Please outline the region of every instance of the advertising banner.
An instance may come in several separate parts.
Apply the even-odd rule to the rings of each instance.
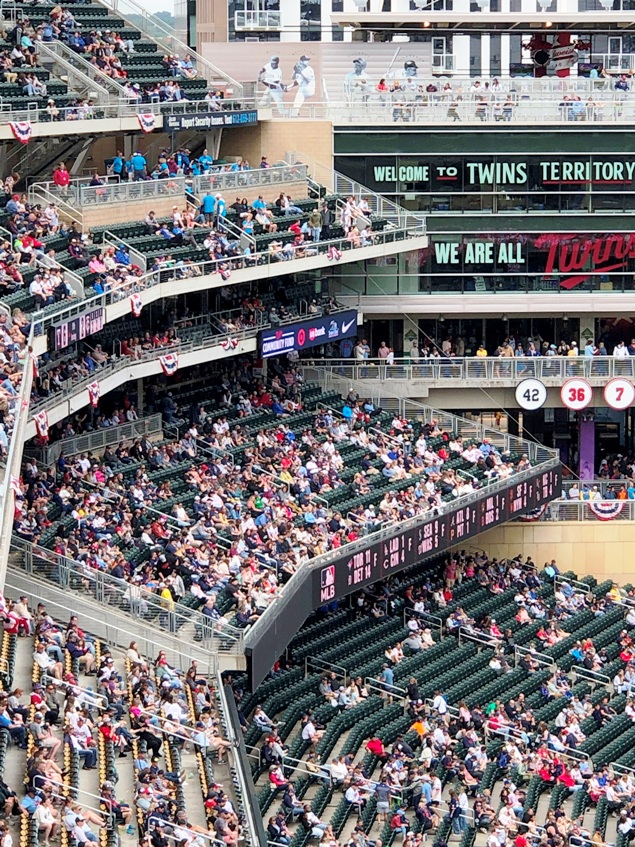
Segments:
[[[610,274],[635,271],[635,232],[614,233],[551,233],[535,234],[513,233],[487,233],[462,236],[437,234],[431,237],[429,246],[421,251],[421,272],[432,275],[449,273],[513,275],[528,273],[556,280],[561,288],[569,290],[576,288],[592,275],[600,275],[610,280]]]
[[[258,121],[258,115],[257,110],[246,110],[244,111],[214,111],[199,113],[192,113],[169,115],[164,115],[164,131],[169,132],[184,130],[200,130],[204,131],[219,127],[224,127],[256,125]]]
[[[343,339],[355,336],[357,332],[357,310],[348,310],[334,315],[321,315],[309,320],[300,321],[275,328],[271,328],[260,332],[259,337],[259,348],[262,359],[286,354],[292,351],[299,351],[332,342],[338,342]]]
[[[104,326],[105,312],[103,307],[98,307],[62,323],[54,325],[51,328],[54,350],[60,350],[85,338],[92,334],[99,332]]]
[[[635,159],[632,155],[616,156],[511,156],[502,154],[485,156],[439,156],[425,154],[420,156],[336,156],[336,167],[346,175],[377,191],[391,193],[414,189],[424,192],[466,192],[500,190],[521,190],[528,192],[581,191],[590,187],[600,191],[616,188],[632,190],[635,183]]]

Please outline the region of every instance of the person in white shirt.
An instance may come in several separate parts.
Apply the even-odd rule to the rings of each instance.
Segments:
[[[33,655],[34,660],[41,670],[52,675],[57,679],[61,679],[64,668],[62,662],[56,661],[47,654],[45,646],[43,643],[38,643],[35,651]]]
[[[271,101],[275,103],[279,114],[284,116],[285,112],[283,97],[284,87],[282,81],[282,71],[279,57],[274,55],[270,59],[270,61],[259,71],[257,80],[266,88],[260,102],[260,106],[269,106]]]
[[[45,847],[49,847],[50,839],[55,837],[58,824],[57,818],[57,814],[52,805],[51,799],[47,796],[37,807],[33,816],[37,822],[39,834],[44,836],[43,843]]]
[[[330,767],[330,773],[333,784],[336,788],[342,786],[345,782],[348,776],[348,769],[343,759],[334,759]]]
[[[310,58],[303,54],[293,68],[292,82],[287,86],[287,90],[296,87],[298,88],[290,115],[293,117],[297,117],[305,99],[314,95],[316,90],[315,72],[310,66]]]
[[[628,358],[629,355],[628,350],[623,341],[620,341],[615,347],[613,353],[613,357],[623,359]]]
[[[448,710],[447,702],[444,697],[440,690],[436,690],[432,705],[433,710],[436,711],[439,716],[445,718],[447,714]]]
[[[362,796],[357,786],[351,785],[345,793],[345,799],[350,805],[355,807],[359,815],[366,805],[366,800]]]
[[[76,822],[72,830],[72,836],[78,844],[85,844],[88,842],[97,842],[98,840],[97,836],[91,831],[89,826],[81,815],[77,815]]]
[[[312,720],[308,720],[302,730],[302,737],[303,741],[308,742],[314,745],[321,739],[324,733],[323,730],[317,730]]]

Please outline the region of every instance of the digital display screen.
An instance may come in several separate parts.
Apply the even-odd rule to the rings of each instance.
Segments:
[[[389,539],[379,541],[369,547],[315,571],[313,589],[313,609],[387,577],[426,558],[431,557],[484,531],[507,521],[525,512],[530,511],[559,496],[561,488],[561,471],[559,467],[538,474],[444,515],[440,515]]]
[[[52,329],[54,349],[59,350],[63,349],[103,329],[105,321],[105,311],[103,307],[98,307],[63,323],[53,326]]]
[[[300,321],[261,331],[259,337],[259,348],[262,359],[285,354],[291,351],[299,351],[332,342],[337,342],[357,334],[357,310],[348,310],[332,315],[321,315],[309,320]]]

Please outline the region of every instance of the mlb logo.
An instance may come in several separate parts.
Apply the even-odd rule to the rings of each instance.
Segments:
[[[322,603],[328,602],[335,598],[335,565],[325,567],[321,569],[321,578],[320,601]]]
[[[334,585],[335,581],[335,566],[331,565],[322,569],[321,574],[321,585],[322,589]]]

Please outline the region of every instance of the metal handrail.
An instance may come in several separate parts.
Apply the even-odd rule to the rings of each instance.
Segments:
[[[575,665],[570,668],[569,674],[572,682],[581,679],[594,685],[599,684],[603,685],[608,691],[613,692],[614,688],[612,680],[609,676],[600,672],[588,669],[582,666]]]
[[[298,766],[304,764],[304,760],[291,757],[285,754],[283,757],[283,766],[285,770],[293,772],[298,771],[312,777],[316,777],[322,780],[328,779],[329,784],[332,784],[332,778],[329,771],[323,765],[320,769],[318,774],[305,767]],[[260,766],[261,761],[260,748],[256,746],[247,749],[247,757],[256,761]]]
[[[238,97],[242,96],[244,89],[243,85],[194,51],[186,44],[179,40],[163,21],[151,13],[143,6],[132,0],[104,0],[104,4],[134,29],[140,29],[153,41],[157,43],[169,54],[177,54],[182,57],[191,56],[202,75],[210,82],[219,77],[226,85],[231,86],[233,94]]]
[[[561,575],[556,575],[553,581],[554,593],[558,589],[556,588],[564,583],[574,586],[573,585],[582,590],[585,594],[589,594],[591,588],[589,584],[579,580]]]
[[[33,368],[30,354],[33,342],[33,329],[32,326],[26,346],[27,354],[22,362],[23,368],[22,381],[16,401],[16,413],[14,425],[10,440],[3,479],[0,483],[0,508],[2,509],[3,519],[0,525],[0,586],[4,586],[6,581],[7,569],[16,499],[16,494],[12,484],[13,480],[19,480],[23,448],[27,423],[27,414],[33,381]]]
[[[110,96],[124,101],[126,97],[123,85],[116,80],[108,76],[99,68],[87,60],[84,55],[71,50],[63,41],[55,40],[44,45],[36,41],[38,53],[43,46],[48,50],[55,53],[68,64],[81,71],[84,76],[92,80],[105,94],[108,102]]]
[[[141,253],[132,246],[121,239],[118,239],[113,233],[108,230],[105,230],[102,235],[103,243],[117,250],[119,245],[124,244],[135,264],[145,272],[147,269],[147,260],[144,254]],[[80,188],[80,205],[84,205],[81,200],[83,188]]]
[[[190,179],[193,192],[199,197],[207,191],[215,192],[233,189],[264,187],[268,188],[276,184],[285,186],[295,183],[309,184],[306,165],[293,165],[281,160],[267,168],[252,168],[244,170],[232,170],[231,166],[212,165],[209,172]]]
[[[525,647],[520,645],[514,645],[515,662],[516,666],[520,660],[520,655],[530,655],[531,658],[539,664],[549,668],[555,671],[557,666],[554,658],[545,653],[539,652],[529,647]]]
[[[35,44],[40,66],[45,66],[49,64],[53,67],[55,77],[66,76],[70,89],[96,98],[99,105],[110,103],[110,95],[104,86],[86,74],[85,71],[71,63],[67,55],[63,55],[61,43],[55,41],[47,43],[35,40]],[[66,48],[70,54],[70,50]]]
[[[506,358],[493,356],[483,357],[472,356],[452,357],[443,356],[414,359],[410,357],[396,358],[391,365],[376,357],[359,360],[355,358],[323,360],[304,367],[317,368],[350,380],[366,380],[378,377],[383,381],[389,378],[391,382],[408,384],[419,382],[434,384],[444,387],[452,385],[479,384],[497,387],[516,384],[527,378],[539,379],[547,386],[560,388],[563,382],[569,378],[580,377],[593,380],[602,385],[617,376],[635,379],[635,357],[619,358],[612,356],[601,356],[593,357],[580,355],[576,357],[559,356],[515,357]]]
[[[501,639],[494,636],[489,636],[482,632],[475,633],[462,626],[458,628],[458,633],[459,645],[462,639],[482,644],[484,646],[490,648],[494,648],[500,645]]]
[[[440,638],[444,637],[445,624],[443,618],[428,612],[415,610],[414,608],[405,608],[403,614],[404,626],[407,626],[408,620],[409,618],[417,617],[437,629]]]
[[[168,821],[167,826],[173,826],[190,834],[194,840],[197,838],[203,838],[211,844],[218,845],[218,847],[226,843],[219,839],[210,833],[209,834],[198,830],[193,830],[179,824],[174,823],[174,824]],[[166,825],[166,819],[155,816],[150,816],[147,820],[148,829],[153,822],[159,822],[163,825]],[[168,835],[168,838],[174,839],[174,836]]]
[[[131,594],[138,587],[141,601],[156,612],[157,619],[161,621],[161,615],[167,615],[168,626],[176,632],[178,621],[192,621],[201,631],[204,642],[211,642],[207,649],[219,649],[218,640],[224,641],[227,645],[224,652],[243,654],[243,631],[227,623],[215,622],[201,613],[174,601],[168,609],[160,597],[124,580],[118,579],[93,567],[86,562],[81,563],[20,538],[14,536],[10,545],[11,549],[20,551],[20,568],[28,573],[39,573],[34,566],[34,559],[44,562],[52,568],[57,578],[50,580],[60,587],[68,589],[71,583],[71,577],[75,577],[81,583],[87,581],[93,585],[97,600],[102,601],[110,597],[126,599],[129,607],[124,613],[131,618],[142,617],[140,610],[134,611],[135,599]],[[52,578],[45,574],[44,579]]]
[[[395,697],[403,702],[408,702],[407,690],[399,686],[388,684],[377,678],[370,677],[366,677],[364,681],[364,685],[367,690],[371,690],[386,693],[391,697]]]
[[[81,694],[86,695],[87,699],[95,702],[91,704],[101,711],[105,711],[110,705],[107,697],[96,692],[91,689],[77,685],[73,685],[73,689]],[[50,675],[46,671],[42,673],[41,678],[47,685],[52,684],[60,688],[65,684],[63,680],[60,680]]]
[[[308,655],[305,659],[305,679],[309,673],[309,668],[315,669],[321,672],[333,670],[340,671],[343,679],[346,680],[348,675],[347,669],[342,666],[337,665],[333,663],[324,662]]]

